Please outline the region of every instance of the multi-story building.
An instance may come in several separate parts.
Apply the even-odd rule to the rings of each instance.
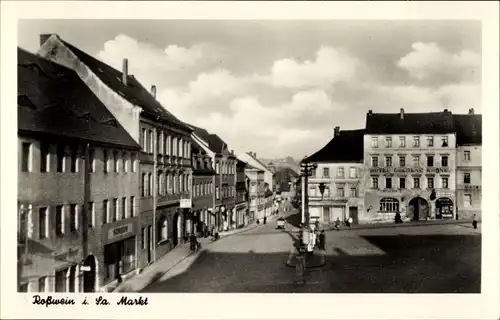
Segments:
[[[140,243],[140,234],[138,210],[140,196],[139,191],[138,144],[84,83],[73,70],[22,50],[18,50],[18,171],[19,232],[20,248],[18,277],[20,291],[51,292],[94,292],[115,282],[118,275],[125,277],[138,267],[137,255]]]
[[[350,217],[354,224],[364,220],[363,211],[364,213],[363,186],[363,140],[364,130],[344,130],[340,131],[340,127],[335,127],[333,138],[321,149],[303,161],[307,163],[316,163],[317,167],[308,179],[308,191],[308,206],[310,221],[317,221],[327,224],[334,221],[338,218],[343,221]]]
[[[457,161],[456,176],[457,185],[456,190],[456,214],[459,219],[470,219],[475,213],[477,218],[481,218],[482,180],[481,176],[482,172],[481,148],[482,150],[482,116],[474,113],[474,109],[470,109],[468,115],[453,115],[455,126],[457,133],[457,153],[456,157]],[[443,206],[436,202],[438,211]]]
[[[247,163],[245,167],[245,173],[247,184],[247,188],[249,196],[248,198],[249,202],[248,206],[249,208],[249,222],[252,222],[256,220],[260,220],[264,218],[265,214],[264,210],[265,196],[264,170],[254,167]]]
[[[190,128],[166,110],[156,99],[156,86],[152,87],[149,93],[136,78],[128,73],[128,60],[124,58],[122,72],[98,60],[55,35],[40,35],[41,46],[37,54],[74,70],[88,87],[99,99],[135,141],[142,147],[139,157],[139,168],[141,183],[141,197],[139,201],[141,237],[139,264],[141,268],[154,261],[177,245],[183,236],[183,213],[187,211],[180,207],[180,198],[190,199],[191,173]]]
[[[192,153],[193,175],[192,198],[192,213],[191,218],[192,225],[188,232],[196,231],[199,235],[204,230],[205,226],[208,228],[215,223],[212,218],[211,212],[213,211],[214,205],[214,180],[215,172],[212,166],[212,162],[210,157],[199,144],[192,140]]]
[[[364,177],[365,203],[366,212],[364,220],[381,221],[393,220],[396,213],[400,212],[403,219],[421,220],[429,218],[452,218],[455,198],[456,139],[454,121],[451,113],[446,108],[443,112],[423,113],[406,113],[401,108],[400,113],[392,114],[379,114],[368,111],[366,122],[366,132],[364,136],[364,164],[366,168]],[[437,212],[434,207],[435,203],[446,203],[448,207]],[[431,195],[435,191],[436,200],[432,199]]]
[[[234,152],[229,150],[227,145],[218,135],[209,133],[204,129],[190,125],[194,131],[192,135],[193,140],[196,141],[211,158],[216,173],[214,177],[214,203],[213,214],[215,218],[214,225],[217,230],[226,230],[235,226],[235,207],[236,189],[235,185],[236,181],[236,166],[237,160]]]
[[[246,187],[246,180],[245,171],[246,163],[239,160],[237,160],[236,167],[236,185],[235,183],[236,191],[236,196],[235,203],[236,201],[235,212],[235,228],[240,228],[248,224],[248,195]]]

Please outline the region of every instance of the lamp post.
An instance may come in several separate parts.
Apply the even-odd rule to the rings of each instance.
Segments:
[[[300,165],[301,166],[302,186],[302,224],[309,225],[309,218],[308,193],[308,177],[312,175],[312,171],[317,168],[317,164],[307,162],[307,160],[303,160]]]

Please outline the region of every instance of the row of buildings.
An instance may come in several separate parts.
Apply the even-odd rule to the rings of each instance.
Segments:
[[[252,152],[236,155],[219,136],[179,120],[156,100],[156,87],[146,90],[136,78],[128,73],[128,61],[123,59],[123,70],[119,71],[98,60],[55,35],[41,35],[39,51],[35,55],[18,48],[18,282],[20,291],[51,292],[96,292],[114,287],[119,280],[133,275],[183,242],[186,235],[192,232],[219,231],[242,227],[272,213],[273,199],[273,172],[260,162]]]
[[[453,114],[446,109],[442,112],[420,113],[406,113],[402,108],[399,113],[375,113],[370,110],[366,116],[366,125],[364,129],[354,130],[342,130],[335,126],[333,137],[329,143],[312,155],[304,159],[303,163],[316,164],[308,183],[307,190],[309,201],[308,209],[311,219],[326,223],[332,222],[338,218],[343,221],[351,217],[354,223],[366,223],[392,221],[398,211],[405,220],[448,219],[470,219],[474,214],[479,218],[481,214],[481,171],[482,117],[471,108],[467,114]]]

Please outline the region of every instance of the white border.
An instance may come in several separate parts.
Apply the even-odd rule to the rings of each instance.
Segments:
[[[499,232],[498,178],[499,150],[498,127],[499,85],[498,81],[499,33],[498,2],[490,2],[295,2],[127,2],[1,1],[1,8],[1,175],[1,318],[64,318],[183,319],[187,318],[254,319],[258,318],[275,319],[367,319],[371,318],[394,319],[425,319],[429,318],[452,319],[498,319],[500,313],[498,308]],[[97,307],[87,306],[37,307],[27,302],[25,295],[16,293],[15,260],[15,222],[17,177],[15,173],[17,154],[16,124],[17,116],[15,94],[17,81],[16,70],[17,20],[26,18],[103,19],[257,19],[335,19],[339,20],[386,19],[428,20],[433,19],[473,19],[482,20],[483,68],[483,153],[483,225],[482,295],[355,295],[325,294],[297,295],[202,294],[194,296],[190,294],[149,294],[149,306],[139,307]],[[108,294],[112,301],[119,297],[115,294]]]

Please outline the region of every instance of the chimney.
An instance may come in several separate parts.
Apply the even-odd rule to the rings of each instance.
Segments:
[[[340,127],[336,126],[334,129],[334,137],[335,137],[339,136],[340,132]]]
[[[402,107],[400,110],[400,118],[403,119],[404,119],[404,110]]]
[[[124,85],[127,85],[128,71],[128,59],[124,58],[123,61],[123,68],[122,73],[123,71],[122,77],[122,81]]]
[[[371,109],[368,111],[368,115],[372,115],[373,113]]]
[[[51,34],[42,34],[39,36],[40,40],[40,47],[44,45],[43,44],[53,35]]]
[[[157,86],[153,85],[151,87],[151,94],[156,100],[156,87]]]
[[[474,109],[472,108],[470,109],[469,110],[469,115],[474,115]]]

